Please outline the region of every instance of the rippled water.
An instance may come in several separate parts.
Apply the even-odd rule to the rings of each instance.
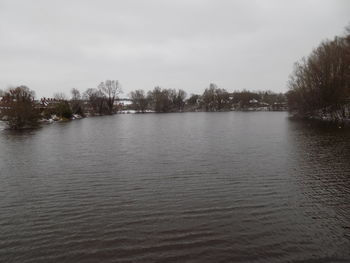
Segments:
[[[85,119],[66,123],[56,123],[37,130],[17,133],[0,129],[0,262],[350,262],[350,131],[290,121],[285,113],[260,112],[252,113],[229,112],[225,113],[204,113],[120,115]]]

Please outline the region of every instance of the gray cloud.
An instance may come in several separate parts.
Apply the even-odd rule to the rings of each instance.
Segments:
[[[94,87],[101,81],[107,79],[118,79],[122,84],[125,93],[138,88],[148,90],[157,85],[169,88],[182,88],[191,93],[201,93],[210,82],[214,82],[221,87],[231,91],[241,89],[269,89],[277,92],[286,91],[286,82],[295,61],[306,55],[322,40],[342,33],[344,27],[349,23],[350,1],[344,0],[326,0],[322,1],[310,0],[287,1],[271,0],[265,1],[243,0],[239,1],[191,0],[106,1],[68,0],[53,1],[41,0],[26,1],[12,0],[0,0],[0,88],[5,88],[10,85],[24,84],[37,91],[37,96],[50,96],[57,91],[62,91],[68,94],[70,89],[74,87],[83,90]]]

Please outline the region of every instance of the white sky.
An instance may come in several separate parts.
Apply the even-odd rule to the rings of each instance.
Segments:
[[[37,96],[52,96],[56,91],[68,94],[73,87],[82,91],[96,87],[102,81],[109,79],[119,79],[126,97],[131,90],[138,89],[149,90],[158,85],[165,88],[182,88],[189,93],[201,93],[212,82],[229,91],[245,89],[254,90],[271,90],[277,92],[285,92],[288,76],[292,71],[294,62],[307,55],[322,40],[342,34],[346,25],[350,23],[350,0],[244,0],[238,1],[230,0],[113,0],[55,0],[0,0],[0,89],[5,89],[10,86],[25,85],[36,91]]]

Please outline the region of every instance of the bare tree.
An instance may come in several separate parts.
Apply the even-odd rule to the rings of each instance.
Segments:
[[[83,97],[87,100],[88,100],[90,106],[90,110],[91,114],[97,114],[101,115],[105,114],[108,110],[106,100],[106,98],[103,92],[97,89],[95,89],[89,88],[91,89],[87,89],[83,95]]]
[[[191,106],[192,106],[193,109],[196,109],[198,106],[200,99],[201,96],[197,94],[190,94],[192,95],[188,98],[190,99],[187,99],[187,104]]]
[[[172,100],[171,96],[172,94],[172,90],[164,89],[162,89],[158,86],[153,89],[153,91],[148,91],[148,96],[147,96],[151,105],[156,112],[161,112],[165,113],[166,112],[170,112],[172,109]]]
[[[181,90],[169,89],[163,89],[157,86],[153,90],[148,92],[148,100],[152,108],[157,112],[176,112],[183,111],[185,103],[186,93],[186,92],[180,89]]]
[[[336,37],[332,40],[323,41],[308,57],[295,64],[294,70],[289,80],[289,92],[287,93],[289,109],[295,112],[302,117],[310,117],[308,116],[318,117],[326,115],[331,117],[334,120],[340,120],[346,118],[350,118],[349,113],[350,89],[350,30],[346,29],[347,35],[340,37]]]
[[[98,86],[98,89],[105,95],[108,108],[108,113],[110,114],[114,113],[114,104],[115,100],[120,93],[122,93],[121,87],[118,81],[119,80],[106,80],[105,82],[101,82]]]
[[[72,98],[71,99],[71,106],[73,114],[78,114],[82,116],[84,116],[83,101],[81,99],[81,95],[79,90],[74,88],[71,91]]]
[[[173,90],[170,91],[172,92],[168,92],[171,94],[173,106],[175,111],[183,111],[185,104],[185,100],[187,95],[185,91],[181,89],[177,90],[179,91]]]
[[[34,91],[25,86],[18,86],[20,87],[8,89],[3,95],[2,109],[0,113],[0,118],[5,120],[11,129],[15,129],[32,128],[38,126],[38,121],[40,116],[39,112],[36,108],[34,99],[35,95]]]
[[[135,90],[130,93],[130,96],[132,100],[134,106],[136,110],[143,113],[146,111],[148,104],[148,100],[146,96],[144,91],[142,90]]]
[[[66,93],[65,95],[63,92],[56,92],[58,93],[54,93],[53,98],[54,96],[54,99],[61,101],[66,101],[67,99]]]
[[[179,110],[182,111],[183,111],[185,104],[185,100],[187,96],[187,94],[184,90],[180,89],[179,89],[177,93],[177,97],[176,104]]]
[[[231,106],[231,102],[229,97],[229,93],[224,89],[222,89],[218,88],[216,84],[210,83],[209,88],[205,89],[205,90],[202,96],[202,104],[206,111],[216,111],[229,110]]]
[[[72,100],[76,101],[77,100],[81,100],[81,95],[79,90],[75,88],[74,88],[71,90]]]

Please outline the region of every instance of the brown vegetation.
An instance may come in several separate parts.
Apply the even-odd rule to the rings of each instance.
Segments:
[[[296,63],[293,74],[290,76],[289,85],[289,92],[287,93],[289,108],[292,112],[299,116],[304,117],[326,119],[340,121],[350,119],[350,28],[348,28],[345,35],[341,37],[336,37],[332,40],[323,41],[307,58],[303,58],[301,62]]]
[[[1,105],[0,118],[6,121],[10,129],[16,129],[33,128],[38,126],[39,116],[40,118],[39,112],[35,106],[34,98],[35,96],[34,92],[25,86],[18,86],[20,87],[10,89],[4,92]]]

